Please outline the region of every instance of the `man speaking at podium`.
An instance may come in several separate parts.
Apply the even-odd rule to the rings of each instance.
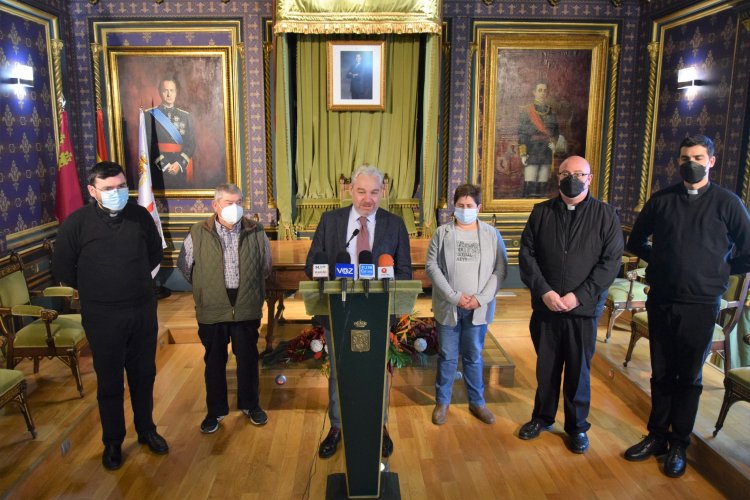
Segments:
[[[361,165],[352,174],[350,186],[352,206],[336,209],[323,214],[317,227],[306,261],[305,273],[311,279],[315,256],[323,254],[327,256],[330,269],[334,269],[337,255],[341,252],[347,252],[356,270],[358,263],[358,256],[361,251],[372,251],[373,262],[378,262],[380,255],[388,254],[394,257],[394,275],[396,280],[408,280],[412,278],[409,238],[404,222],[401,218],[379,207],[383,191],[383,175],[375,166]],[[320,458],[329,458],[335,453],[341,438],[341,426],[334,357],[330,356],[329,405],[328,410],[331,426],[327,436],[320,445],[319,454]],[[384,427],[383,438],[383,457],[390,456],[393,450],[393,443]],[[324,325],[326,345],[331,345],[331,335],[327,317],[315,317],[313,321]]]

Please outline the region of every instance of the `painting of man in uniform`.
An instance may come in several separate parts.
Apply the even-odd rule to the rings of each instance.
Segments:
[[[131,187],[137,185],[138,131],[138,113],[141,106],[144,110],[153,188],[157,191],[209,189],[227,181],[227,163],[225,117],[227,111],[224,106],[223,63],[221,57],[180,55],[144,55],[135,54],[118,57],[118,66],[124,154],[128,182]]]
[[[557,194],[557,168],[568,155],[585,155],[589,84],[591,69],[591,52],[587,50],[572,50],[500,49],[497,54],[497,90],[494,138],[494,174],[493,199],[530,198],[546,198]]]

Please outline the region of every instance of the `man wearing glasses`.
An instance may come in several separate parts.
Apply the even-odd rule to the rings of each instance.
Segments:
[[[603,310],[607,291],[619,270],[624,245],[618,216],[614,208],[590,196],[589,189],[592,178],[590,166],[584,158],[572,155],[561,164],[558,174],[559,196],[535,205],[522,235],[519,259],[521,279],[530,288],[532,309],[530,332],[537,356],[536,374],[538,386],[531,420],[519,429],[519,438],[526,440],[536,438],[544,430],[551,430],[557,410],[561,379],[564,372],[563,391],[565,423],[564,430],[570,436],[569,447],[573,453],[584,453],[590,445],[586,433],[590,426],[587,420],[590,403],[590,366],[595,347],[598,318]]]

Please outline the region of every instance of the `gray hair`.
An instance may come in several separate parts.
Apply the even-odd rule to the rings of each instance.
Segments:
[[[351,178],[351,184],[353,185],[356,179],[361,175],[365,175],[374,177],[378,179],[379,184],[383,184],[384,176],[382,172],[376,167],[366,164],[362,164],[353,171]]]
[[[241,190],[237,185],[230,183],[223,183],[216,187],[215,191],[214,200],[217,202],[219,202],[224,194],[240,195],[241,200],[243,198],[243,194]]]

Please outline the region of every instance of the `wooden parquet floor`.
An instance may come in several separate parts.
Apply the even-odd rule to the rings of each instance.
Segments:
[[[326,419],[327,393],[323,376],[313,374],[283,386],[276,386],[271,375],[261,377],[261,403],[269,413],[269,424],[255,428],[240,412],[232,411],[216,434],[202,435],[198,426],[205,415],[202,346],[196,343],[170,344],[165,331],[157,357],[154,417],[160,431],[171,445],[169,456],[154,456],[136,442],[128,400],[125,405],[129,431],[124,444],[125,463],[119,471],[107,472],[100,464],[102,447],[95,393],[95,379],[89,357],[83,358],[86,398],[79,400],[66,368],[57,361],[46,361],[39,375],[31,374],[30,362],[20,365],[33,388],[30,399],[40,436],[31,441],[19,412],[11,406],[0,411],[0,496],[14,498],[62,498],[199,499],[210,498],[277,499],[324,498],[327,474],[345,471],[342,450],[329,460],[317,459],[318,444],[329,428]],[[645,432],[643,397],[637,389],[611,382],[623,377],[601,365],[592,379],[591,448],[585,455],[574,455],[566,449],[560,414],[554,430],[529,443],[516,438],[518,427],[530,418],[535,388],[535,355],[528,334],[528,293],[519,289],[515,297],[502,297],[491,332],[516,364],[514,387],[488,386],[485,397],[498,422],[488,427],[469,414],[462,384],[456,385],[446,425],[437,428],[430,422],[434,391],[432,383],[417,386],[397,385],[392,389],[389,428],[396,450],[386,465],[398,475],[403,499],[582,498],[725,498],[718,487],[690,466],[684,478],[676,480],[665,477],[654,459],[639,463],[626,463],[621,454]],[[190,329],[191,295],[176,294],[160,303],[160,323]],[[624,330],[619,330],[610,344],[599,344],[597,358],[620,348]],[[228,375],[231,406],[235,395],[234,364],[231,360]],[[286,317],[302,314],[288,303]],[[67,438],[70,448],[63,457],[59,446]],[[735,421],[726,424],[743,427],[746,436],[749,424]]]

